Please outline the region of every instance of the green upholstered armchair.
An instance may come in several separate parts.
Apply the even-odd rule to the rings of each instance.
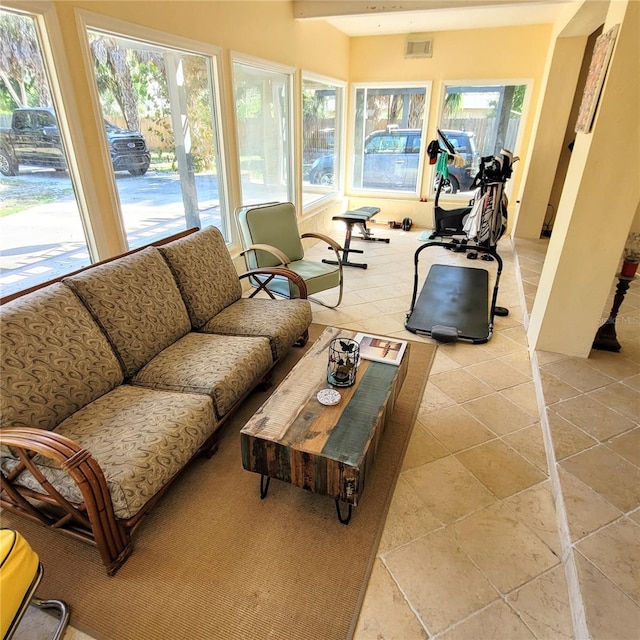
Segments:
[[[298,229],[295,207],[291,202],[258,204],[237,208],[236,213],[239,230],[244,249],[243,253],[248,269],[283,266],[299,275],[305,282],[309,299],[328,307],[335,308],[341,303],[343,291],[343,274],[340,256],[341,246],[326,235],[314,233],[306,233],[301,236]],[[327,243],[336,255],[336,265],[331,265],[319,260],[309,260],[304,257],[304,249],[301,238],[316,238]],[[255,286],[266,286],[272,293],[286,297],[297,297],[297,292],[291,289],[296,286],[285,278],[276,277],[266,284],[263,276],[253,276],[257,282],[251,282]],[[310,296],[316,293],[331,289],[335,287],[339,287],[337,304],[331,305]]]

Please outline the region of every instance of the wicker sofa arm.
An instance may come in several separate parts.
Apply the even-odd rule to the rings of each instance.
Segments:
[[[261,291],[265,291],[271,298],[275,299],[273,293],[267,289],[268,283],[277,276],[286,277],[299,290],[299,299],[307,299],[307,288],[303,278],[291,270],[285,267],[255,268],[244,273],[239,276],[240,279],[247,278],[258,275],[270,276],[266,278],[254,278],[254,282],[259,286],[249,295],[250,298],[255,296]]]
[[[25,427],[2,427],[0,431],[0,445],[11,448],[20,463],[10,471],[3,470],[0,477],[2,492],[0,503],[6,508],[52,528],[72,531],[75,536],[89,541],[96,545],[109,575],[113,574],[130,554],[132,548],[130,535],[115,516],[106,480],[102,470],[90,452],[68,438],[47,430]],[[45,477],[33,459],[37,455],[53,460],[76,483],[83,499],[83,504],[74,504],[65,499]],[[32,474],[41,486],[44,494],[36,493],[13,482],[25,470]],[[38,501],[57,507],[63,514],[58,518],[48,509],[38,508]]]

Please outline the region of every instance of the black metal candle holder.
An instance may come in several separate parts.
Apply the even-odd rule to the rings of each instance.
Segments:
[[[329,354],[327,374],[327,380],[330,385],[337,387],[349,387],[355,385],[357,368],[359,360],[359,343],[355,340],[344,338],[334,338],[329,345]]]

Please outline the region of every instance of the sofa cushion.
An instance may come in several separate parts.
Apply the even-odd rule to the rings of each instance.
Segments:
[[[242,293],[239,278],[221,233],[217,228],[211,226],[158,248],[167,261],[175,277],[188,310],[193,328],[200,329],[205,323],[222,310],[240,298]]]
[[[308,328],[312,320],[312,313],[310,303],[306,300],[295,299],[291,300],[279,300],[255,298],[242,298],[220,312],[201,328],[201,332],[229,335],[262,336],[269,338],[274,361],[283,356]]]
[[[61,284],[54,284],[16,299],[0,307],[0,322],[2,333],[0,344],[0,410],[2,426],[28,426],[46,429],[51,429],[76,411],[110,391],[123,381],[122,370],[107,340],[86,309],[70,289]]]
[[[171,393],[124,384],[81,409],[58,426],[54,432],[67,437],[89,451],[104,473],[116,516],[125,519],[134,516],[188,461],[200,448],[216,428],[212,402],[208,396],[197,394]],[[36,461],[43,474],[66,499],[77,504],[83,500],[75,482],[51,460],[37,455]],[[29,472],[24,471],[18,476],[17,483],[38,492],[42,491],[40,485]],[[17,460],[4,457],[2,461],[2,471],[9,472],[18,464]]]
[[[223,418],[238,400],[255,386],[273,364],[270,347],[268,339],[260,337],[241,337],[194,333],[189,333],[159,354],[140,370],[131,380],[132,384],[140,385],[155,389],[207,394],[213,399],[217,418]]]
[[[339,286],[340,282],[340,273],[339,269],[331,270],[327,270],[327,265],[317,260],[310,260],[302,259],[291,263],[286,267],[301,277],[305,282],[308,296]],[[277,277],[269,283],[269,290],[277,294],[287,297],[299,295],[296,287],[293,287],[289,280],[282,277]]]
[[[143,366],[159,353],[191,330],[191,325],[187,311],[171,271],[156,248],[151,247],[94,268],[62,280],[75,291],[105,332],[120,360],[126,379],[130,378]]]

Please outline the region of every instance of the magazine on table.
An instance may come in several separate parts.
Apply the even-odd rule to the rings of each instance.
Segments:
[[[399,366],[408,342],[399,339],[362,333],[358,333],[354,338],[360,345],[359,349],[360,357],[365,359]]]

